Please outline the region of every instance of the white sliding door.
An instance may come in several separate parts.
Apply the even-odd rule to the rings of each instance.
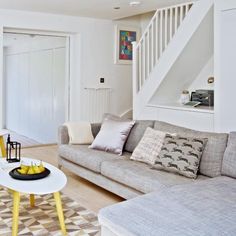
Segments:
[[[34,39],[34,44],[30,43],[31,50],[30,51],[26,45],[24,49],[13,49],[7,50],[7,54],[5,57],[6,103],[6,128],[7,128],[42,143],[55,143],[57,139],[57,129],[65,120],[65,67],[66,61],[65,38],[55,38],[55,43],[53,38],[41,44],[40,40],[36,43]],[[25,52],[25,48],[27,48],[28,52]]]

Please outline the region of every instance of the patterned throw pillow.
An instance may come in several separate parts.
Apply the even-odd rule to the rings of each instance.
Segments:
[[[163,145],[164,140],[166,135],[166,133],[157,130],[151,129],[153,128],[148,127],[145,132],[137,147],[134,150],[130,159],[133,160],[137,161],[142,162],[153,165],[155,162],[157,156],[161,150],[161,148]]]
[[[207,139],[201,138],[196,138],[184,137],[178,136],[166,135],[163,145],[159,154],[157,157],[153,166],[154,169],[165,170],[171,172],[177,173],[186,177],[195,179],[197,178],[197,174],[199,167],[202,154],[207,141]]]

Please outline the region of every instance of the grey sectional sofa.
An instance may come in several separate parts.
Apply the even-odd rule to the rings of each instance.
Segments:
[[[99,220],[102,226],[102,236],[113,235],[181,235],[236,235],[236,228],[235,224],[236,216],[236,180],[230,177],[236,177],[236,133],[223,134],[200,132],[172,125],[164,122],[156,121],[137,121],[130,134],[124,148],[124,155],[120,156],[95,150],[88,149],[88,145],[68,145],[69,139],[67,129],[64,125],[59,128],[59,165],[67,168],[76,174],[124,198],[129,200],[101,210],[99,214]],[[152,170],[148,165],[130,160],[131,153],[137,145],[147,127],[151,127],[163,131],[182,134],[188,136],[209,138],[201,160],[198,178],[195,180],[162,171]],[[100,128],[100,124],[93,124],[92,129],[93,135],[96,136]]]

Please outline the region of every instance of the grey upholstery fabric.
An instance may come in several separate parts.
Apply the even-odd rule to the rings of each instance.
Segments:
[[[179,184],[189,183],[193,183],[194,180],[185,177],[162,171],[152,170],[147,164],[130,160],[126,158],[126,160],[106,161],[101,164],[101,174],[111,179],[144,193],[148,193],[156,190],[160,190],[164,188]],[[199,179],[203,179],[205,178],[200,176]]]
[[[99,235],[106,236],[117,236],[114,232],[110,231],[107,227],[103,226],[101,228],[101,234]]]
[[[164,189],[160,192],[155,192],[121,203],[103,209],[98,213],[99,221],[102,226],[107,228],[116,235],[123,236],[137,235],[160,236],[234,236],[236,231],[236,203],[235,199],[236,193],[236,180],[228,177],[218,177],[216,178],[192,184],[182,185]]]
[[[236,178],[236,132],[231,132],[229,136],[229,139],[227,147],[223,158],[222,169],[222,175],[224,175]]]
[[[92,133],[94,137],[95,138],[99,132],[101,127],[101,123],[92,123],[91,125]]]
[[[62,125],[63,126],[59,126],[58,131],[58,145],[64,144],[68,144],[69,142],[69,138],[68,131],[67,127]]]
[[[101,163],[104,161],[111,160],[115,160],[122,157],[119,157],[119,156],[101,151],[93,150],[88,148],[88,145],[60,145],[58,150],[59,156],[62,156],[63,158],[68,160],[74,163],[82,166],[98,173],[100,173],[101,169]]]
[[[204,132],[197,131],[177,126],[173,125],[163,122],[159,121],[155,121],[154,128],[161,131],[166,132],[176,133],[185,136],[199,138],[206,138],[209,140],[208,141],[202,155],[200,166],[200,170],[199,170],[201,174],[211,177],[215,177],[220,175],[221,173],[221,168],[223,157],[226,147],[228,138],[228,134],[224,134]]]
[[[66,168],[75,174],[105,189],[125,199],[129,199],[142,195],[142,193],[132,188],[125,186],[124,185],[105,177],[100,174],[93,172],[95,171],[88,170],[88,169],[75,164],[59,156],[58,162],[59,166],[61,166]]]
[[[131,131],[125,145],[124,150],[128,152],[133,152],[135,148],[138,144],[142,137],[147,127],[153,128],[154,126],[154,121],[137,121],[131,130]]]

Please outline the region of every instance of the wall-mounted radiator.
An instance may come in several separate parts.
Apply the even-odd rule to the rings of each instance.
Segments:
[[[84,88],[83,105],[83,118],[88,121],[92,123],[99,122],[101,122],[104,113],[110,112],[110,108],[111,92],[112,92],[111,88]]]

